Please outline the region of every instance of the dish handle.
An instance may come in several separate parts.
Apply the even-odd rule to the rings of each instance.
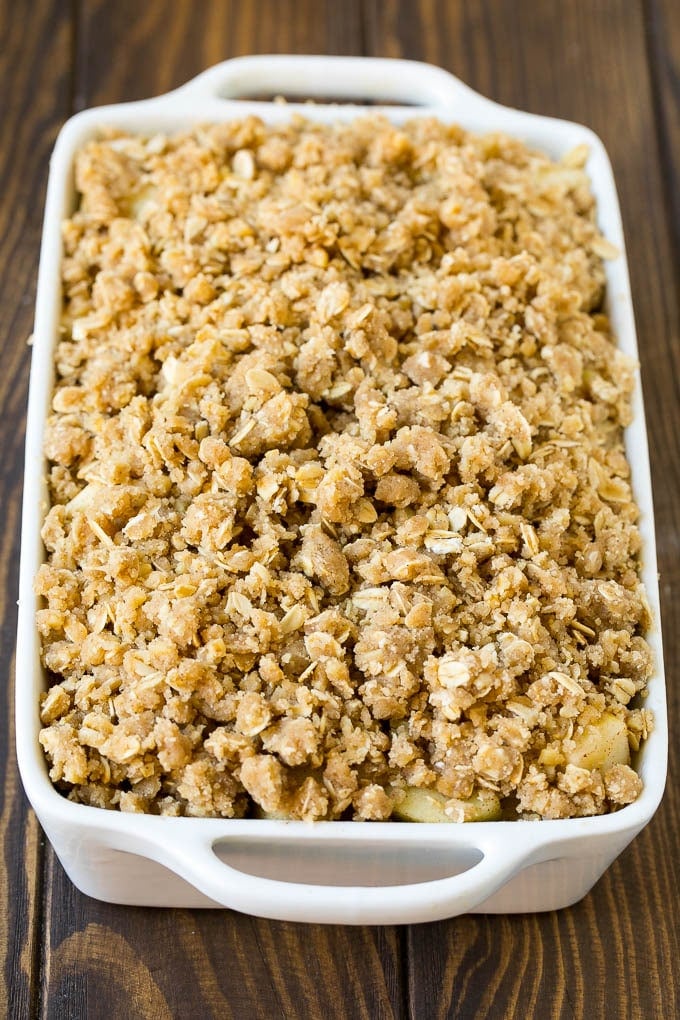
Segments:
[[[515,874],[532,861],[537,847],[527,844],[515,833],[512,840],[503,840],[497,836],[454,845],[466,863],[455,869],[458,873],[442,878],[405,884],[376,885],[310,884],[253,874],[245,868],[257,866],[245,863],[242,870],[229,864],[223,857],[230,855],[231,838],[206,836],[147,846],[145,853],[172,870],[217,905],[261,917],[298,922],[345,924],[391,924],[424,922],[457,916],[472,911],[499,890]],[[305,844],[287,840],[276,847],[274,851],[290,861]],[[253,840],[239,858],[257,855]],[[341,860],[342,848],[337,847],[337,859]],[[305,863],[301,861],[300,870],[305,871]]]
[[[177,90],[173,95],[196,102],[247,99],[283,95],[292,102],[303,102],[310,98],[355,101],[362,104],[367,101],[451,109],[462,102],[485,105],[490,103],[443,68],[416,61],[382,58],[326,56],[258,55],[232,59],[213,66]]]

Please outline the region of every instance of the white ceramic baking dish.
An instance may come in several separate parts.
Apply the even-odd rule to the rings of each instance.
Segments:
[[[623,254],[624,244],[616,190],[609,161],[601,142],[587,127],[507,109],[484,98],[439,68],[412,62],[363,58],[258,56],[218,64],[173,93],[152,100],[83,111],[67,122],[58,138],[51,163],[39,273],[27,432],[16,681],[17,745],[20,770],[28,796],[65,869],[78,888],[92,896],[116,903],[186,907],[225,906],[264,917],[302,921],[375,924],[429,921],[468,912],[526,912],[560,908],[579,900],[652,816],[662,796],[666,773],[667,731],[651,487],[641,388],[638,381],[634,398],[634,420],[626,436],[644,544],[643,572],[654,622],[649,638],[657,661],[647,703],[657,722],[638,759],[645,790],[637,801],[614,814],[587,819],[431,825],[402,823],[300,822],[166,818],[126,814],[70,803],[52,787],[39,743],[39,692],[45,687],[35,623],[34,575],[44,555],[39,532],[47,504],[42,437],[53,384],[53,352],[60,319],[60,223],[74,208],[73,160],[76,150],[106,124],[141,134],[177,130],[198,122],[218,121],[255,113],[270,122],[282,121],[298,110],[319,121],[354,118],[368,99],[397,123],[416,115],[433,115],[477,132],[502,130],[557,158],[581,142],[589,145],[588,171],[597,200],[601,231]],[[638,354],[625,253],[607,264],[609,310],[621,348],[635,358]],[[352,105],[285,105],[238,98],[279,93],[294,97],[344,97]]]

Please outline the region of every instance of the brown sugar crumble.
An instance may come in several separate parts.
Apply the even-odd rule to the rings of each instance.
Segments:
[[[107,134],[83,147],[76,161],[77,211],[64,224],[62,333],[56,354],[57,381],[46,436],[51,506],[42,533],[48,556],[37,578],[42,656],[51,684],[41,703],[43,745],[54,783],[72,799],[99,807],[169,815],[439,821],[581,816],[607,812],[636,799],[642,785],[629,760],[651,728],[651,714],[639,705],[652,669],[647,605],[639,574],[640,536],[621,430],[629,422],[634,366],[616,347],[603,307],[603,258],[616,254],[599,233],[582,149],[556,163],[503,135],[479,137],[427,118],[397,128],[379,116],[325,126],[299,118],[273,128],[252,117],[170,137]]]

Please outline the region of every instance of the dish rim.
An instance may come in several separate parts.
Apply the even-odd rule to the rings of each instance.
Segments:
[[[590,150],[587,166],[602,232],[622,253],[606,265],[609,312],[619,347],[639,360],[619,203],[610,163],[600,138],[581,124],[518,111],[486,99],[440,68],[417,62],[376,58],[259,56],[238,58],[216,65],[176,90],[154,99],[93,108],[72,116],[60,131],[51,160],[39,269],[27,423],[25,479],[23,502],[16,674],[16,709],[17,757],[24,788],[38,816],[48,828],[72,826],[116,838],[125,834],[153,843],[172,831],[198,830],[214,844],[226,838],[339,841],[430,842],[467,847],[491,847],[501,825],[504,839],[521,843],[525,860],[539,848],[567,847],[581,837],[629,840],[651,819],[660,802],[665,784],[668,736],[653,510],[646,427],[639,368],[636,372],[632,422],[624,436],[643,542],[642,576],[654,621],[647,636],[656,665],[645,704],[653,710],[656,725],[640,751],[639,770],[645,786],[638,800],[614,813],[586,818],[442,825],[390,821],[368,826],[350,822],[297,822],[248,819],[168,818],[149,815],[132,815],[71,802],[52,785],[38,735],[40,728],[38,694],[45,687],[34,614],[39,601],[32,591],[35,571],[44,558],[39,530],[48,506],[42,449],[45,420],[54,380],[53,357],[61,309],[61,223],[73,200],[73,159],[78,148],[105,124],[142,134],[184,129],[188,125],[227,120],[254,113],[271,123],[298,113],[325,122],[381,113],[397,124],[415,116],[433,116],[477,133],[498,129],[556,157],[584,141]],[[415,94],[421,106],[388,105],[275,103],[238,99],[235,95],[250,88],[273,91],[281,85],[310,94],[370,96],[384,100]]]

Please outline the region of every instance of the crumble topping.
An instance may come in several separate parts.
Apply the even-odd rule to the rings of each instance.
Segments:
[[[64,225],[62,335],[56,351],[57,382],[45,439],[51,503],[42,534],[49,555],[37,578],[42,655],[52,683],[42,700],[42,740],[53,781],[72,799],[105,808],[176,815],[439,821],[579,816],[607,812],[636,799],[642,784],[629,761],[653,723],[640,702],[653,666],[644,636],[650,617],[639,576],[640,537],[621,430],[629,422],[634,366],[616,347],[603,308],[603,259],[617,254],[598,232],[582,147],[557,164],[504,135],[479,137],[427,118],[397,128],[378,116],[325,127],[296,117],[275,128],[251,117],[171,137],[107,134],[85,146],[75,162],[79,208]]]

